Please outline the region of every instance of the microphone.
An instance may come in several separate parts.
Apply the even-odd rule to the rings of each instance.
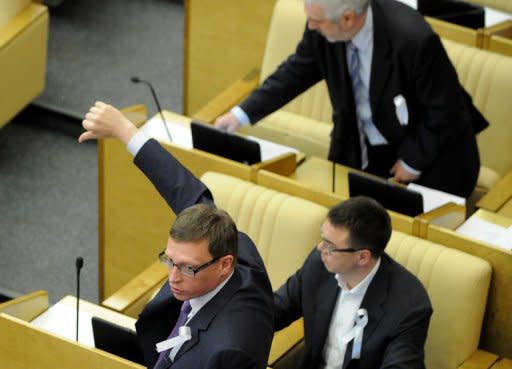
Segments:
[[[335,193],[335,178],[336,172],[335,163],[336,162],[332,161],[332,192]]]
[[[77,275],[77,283],[76,304],[76,340],[78,343],[79,337],[79,311],[80,289],[80,271],[84,264],[84,259],[81,257],[77,257],[75,262]]]
[[[131,77],[131,82],[138,84],[138,83],[142,83],[148,86],[151,92],[156,105],[160,115],[166,132],[170,142],[173,142],[172,137],[170,133],[168,128],[167,123],[164,117],[163,112],[158,99],[155,91],[152,85],[149,81],[143,80],[136,76],[132,76],[134,77]]]

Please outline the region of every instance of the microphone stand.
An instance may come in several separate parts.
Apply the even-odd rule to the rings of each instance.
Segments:
[[[149,81],[143,80],[138,77],[135,76],[130,79],[134,83],[142,83],[148,86],[150,90],[162,120],[163,124],[169,140],[171,143],[173,142],[172,137],[168,128],[167,123],[164,117],[163,112],[158,99],[155,91],[152,85]]]

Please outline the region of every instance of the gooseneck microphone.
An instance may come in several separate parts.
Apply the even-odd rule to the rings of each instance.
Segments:
[[[76,302],[76,340],[78,343],[79,337],[79,311],[80,289],[80,271],[84,264],[84,259],[81,257],[77,257],[75,262],[77,275],[77,281]]]
[[[142,83],[148,86],[151,92],[159,113],[161,117],[164,127],[170,142],[173,142],[172,137],[169,131],[166,120],[165,120],[161,106],[158,99],[155,91],[152,85],[149,81],[140,79],[139,77],[135,76],[131,77],[131,79],[132,83]]]

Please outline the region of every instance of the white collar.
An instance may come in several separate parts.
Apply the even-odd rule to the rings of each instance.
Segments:
[[[343,277],[340,273],[335,274],[335,279],[337,280],[339,287],[347,293],[355,295],[364,295],[369,285],[373,279],[379,268],[381,261],[380,257],[379,257],[371,271],[368,273],[366,277],[355,286],[350,289],[348,287],[343,279]]]
[[[365,21],[362,27],[354,36],[351,41],[358,50],[367,50],[370,46],[373,39],[373,15],[372,10],[370,4],[367,9]]]
[[[193,298],[189,300],[191,307],[191,311],[189,317],[193,316],[204,306],[220,291],[231,278],[233,276],[234,270],[225,280],[212,290],[205,294],[201,296]]]

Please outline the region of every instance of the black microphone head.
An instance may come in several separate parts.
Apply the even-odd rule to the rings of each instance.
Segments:
[[[84,259],[81,257],[77,257],[76,260],[76,267],[78,270],[82,268],[84,264]]]
[[[139,77],[135,76],[134,76],[130,78],[131,82],[136,83],[140,83],[141,81]]]

